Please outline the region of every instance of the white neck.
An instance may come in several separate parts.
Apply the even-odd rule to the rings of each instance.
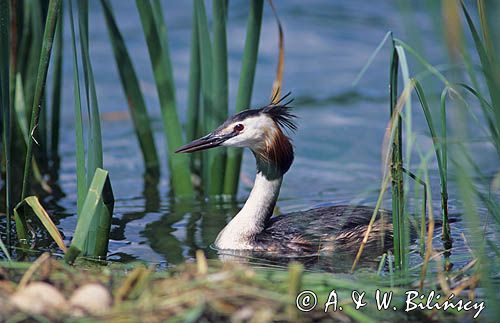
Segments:
[[[256,175],[254,186],[245,204],[238,214],[233,218],[219,234],[215,243],[216,247],[222,249],[252,249],[255,236],[264,230],[267,221],[271,216],[277,200],[282,180],[282,175],[274,176],[265,175],[266,172],[259,171]]]

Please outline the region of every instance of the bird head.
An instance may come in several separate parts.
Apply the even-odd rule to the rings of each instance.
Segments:
[[[293,148],[288,137],[283,132],[283,130],[295,131],[298,128],[293,120],[297,117],[291,113],[291,107],[287,106],[293,101],[283,102],[289,94],[288,94],[278,101],[261,108],[255,109],[247,109],[229,118],[221,125],[216,129],[205,136],[195,140],[177,149],[175,153],[188,153],[212,148],[221,146],[226,147],[249,147],[253,152],[258,160],[268,162],[277,167],[284,173],[288,170],[293,160]]]

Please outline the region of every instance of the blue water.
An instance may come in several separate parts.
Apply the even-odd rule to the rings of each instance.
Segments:
[[[285,34],[285,69],[283,91],[292,91],[300,130],[293,136],[296,155],[294,165],[286,175],[278,204],[280,212],[284,213],[328,204],[355,203],[374,205],[382,177],[381,150],[388,119],[388,83],[390,48],[386,44],[362,79],[354,88],[351,84],[373,51],[388,31],[393,31],[395,36],[421,46],[432,64],[445,63],[446,51],[431,32],[436,26],[422,3],[410,13],[418,29],[407,32],[411,22],[406,20],[405,11],[398,1],[379,1],[375,4],[361,0],[307,1],[275,1]],[[90,9],[90,47],[102,120],[104,167],[109,170],[116,201],[108,259],[126,261],[137,259],[169,266],[193,257],[196,249],[207,249],[211,257],[216,255],[208,249],[218,232],[243,203],[252,185],[255,164],[251,154],[245,152],[237,203],[213,203],[196,201],[174,204],[169,197],[169,186],[164,139],[157,95],[147,49],[134,1],[112,1],[119,28],[124,36],[139,78],[154,128],[157,149],[162,162],[162,175],[157,188],[145,185],[143,177],[143,163],[116,68],[99,1],[92,1]],[[50,207],[68,243],[76,225],[76,192],[71,47],[65,46],[64,79],[60,185],[66,196],[52,201]],[[175,76],[177,102],[181,118],[185,120],[191,25],[191,1],[168,1],[163,3]],[[270,7],[265,4],[258,63],[251,106],[258,107],[268,102],[275,73],[278,54],[278,29]],[[230,110],[234,108],[246,27],[247,1],[231,0],[228,15],[229,78]],[[431,149],[431,141],[421,113],[415,103],[413,114],[415,143],[424,154]],[[481,140],[471,146],[474,151],[481,151],[480,165],[489,176],[499,167],[493,147]],[[439,181],[435,160],[431,157],[429,165],[436,217],[439,213]],[[456,254],[466,253],[461,235],[464,225],[456,224],[454,230]],[[451,184],[450,213],[459,213],[460,207]],[[70,44],[69,24],[65,21],[65,44]],[[411,159],[418,165],[418,155],[414,154]],[[390,208],[387,193],[385,207]]]

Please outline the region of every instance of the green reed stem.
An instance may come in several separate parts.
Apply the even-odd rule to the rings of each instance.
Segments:
[[[9,33],[10,9],[9,0],[0,0],[0,100],[3,135],[3,152],[5,164],[5,203],[6,225],[6,238],[7,246],[10,246],[10,227],[12,206],[11,205],[11,191],[12,187],[11,178],[12,174],[11,159],[11,147],[12,125],[12,107],[10,101],[10,67],[9,54],[10,40]]]
[[[155,146],[153,134],[145,102],[141,91],[139,82],[125,43],[124,39],[116,23],[109,0],[100,0],[104,10],[104,15],[108,29],[114,55],[123,89],[127,97],[128,104],[135,130],[142,153],[146,169],[146,174],[154,178],[158,177],[160,172],[157,151]]]
[[[28,141],[24,170],[21,200],[25,198],[29,189],[31,170],[31,164],[33,156],[33,144],[35,132],[38,125],[42,100],[50,58],[54,35],[56,22],[59,15],[58,13],[61,6],[61,0],[50,0],[46,21],[41,52],[40,57],[34,94],[34,98],[31,112],[30,131],[30,137]]]
[[[187,143],[203,135],[202,115],[202,108],[200,99],[201,85],[201,72],[199,36],[197,22],[196,6],[193,4],[192,15],[191,40],[190,57],[190,65],[188,91],[187,108],[186,135]],[[203,174],[202,153],[198,151],[198,153],[191,154],[191,170],[193,173],[201,176]]]
[[[496,65],[494,56],[490,56],[482,41],[471,17],[464,3],[462,1],[462,8],[467,22],[481,63],[482,69],[490,95],[492,106],[496,107],[500,107],[500,79],[499,72],[500,68]],[[496,108],[494,111],[494,115],[496,120],[496,125],[500,124],[500,108]],[[483,34],[486,38],[485,41],[489,43],[488,30],[483,30]],[[487,25],[486,21],[482,22],[482,26]],[[480,18],[486,19],[484,15],[480,15]]]
[[[81,44],[84,40],[88,48],[88,36],[86,37],[88,34],[88,0],[81,1],[76,1],[77,6],[78,30],[80,38],[80,53],[82,58],[83,72],[84,79],[85,101],[88,115],[92,114],[90,106],[91,104],[90,93],[89,76],[87,72],[88,69],[87,64],[87,60],[83,59],[85,58],[84,48]],[[90,131],[87,139],[90,141]]]
[[[249,107],[251,103],[251,98],[253,90],[254,79],[257,62],[258,51],[261,27],[262,24],[263,0],[250,1],[247,25],[247,31],[241,69],[237,96],[236,101],[236,112],[239,112]],[[224,194],[233,195],[237,195],[238,186],[243,150],[241,149],[231,149],[227,151],[227,160],[224,181]]]
[[[410,171],[404,168],[403,167],[403,172],[407,174],[409,177],[415,181],[415,183],[420,185],[424,188],[423,189],[422,208],[420,216],[420,241],[421,255],[423,255],[425,251],[425,244],[424,237],[425,239],[426,219],[427,196],[427,186],[426,182],[421,179],[421,178],[414,174]],[[423,166],[426,166],[425,162]]]
[[[445,249],[450,249],[452,245],[450,229],[448,218],[448,201],[447,178],[447,140],[445,98],[446,98],[447,88],[442,92],[441,99],[441,137],[438,136],[429,106],[423,88],[419,82],[414,79],[415,89],[427,123],[432,139],[438,165],[440,179],[441,193],[441,199],[442,219],[443,223],[442,228],[444,245]]]
[[[199,41],[197,22],[196,7],[193,5],[192,20],[191,44],[190,55],[190,69],[188,91],[187,113],[186,136],[187,141],[189,142],[196,139],[200,114],[200,100],[201,78],[200,56]]]
[[[214,114],[209,120],[209,130],[215,129],[219,125],[227,118],[228,110],[228,83],[227,50],[226,19],[226,13],[225,2],[218,0],[213,0],[212,6],[213,22],[213,73],[212,78],[213,104],[211,114]],[[226,148],[220,148],[207,152],[212,155],[211,165],[209,165],[211,178],[208,193],[210,195],[218,195],[222,193],[224,181],[224,174],[226,158]]]
[[[9,50],[10,54],[10,64],[9,62],[10,70],[9,76],[10,80],[9,82],[10,86],[10,100],[14,105],[15,87],[17,71],[17,64],[19,52],[18,53],[19,22],[19,18],[17,14],[10,14],[10,28],[9,32],[10,40]],[[18,13],[19,2],[12,0],[10,0],[10,11],[13,13]],[[12,118],[15,119],[15,113]],[[14,135],[15,137],[15,131],[13,128]]]
[[[100,116],[94,78],[93,70],[90,58],[88,23],[88,0],[80,0],[78,3],[78,15],[80,43],[82,54],[82,60],[84,67],[84,75],[86,75],[87,82],[86,87],[86,92],[89,93],[89,100],[87,103],[89,107],[89,136],[87,154],[87,188],[92,180],[92,179],[97,168],[103,168],[102,135],[100,121]]]
[[[32,17],[32,22],[31,26],[32,30],[32,40],[33,45],[30,49],[30,58],[33,62],[32,67],[29,71],[30,73],[25,75],[25,82],[30,80],[32,90],[36,83],[33,77],[38,69],[43,43],[43,34],[45,13],[47,9],[44,3],[38,0],[38,3],[33,4]],[[46,172],[48,169],[48,152],[47,133],[48,129],[47,112],[47,104],[45,94],[45,86],[41,98],[38,124],[37,125],[37,145],[33,147],[35,152],[33,154],[42,172]],[[32,107],[34,103],[34,97],[30,94],[34,92],[25,92],[28,96],[29,107]],[[50,65],[50,59],[48,64]]]
[[[444,243],[444,249],[449,251],[452,247],[451,231],[448,218],[448,180],[447,176],[448,172],[448,159],[447,138],[446,101],[447,89],[442,91],[440,100],[441,136],[441,141],[440,145],[441,157],[440,173],[441,185],[441,200],[442,226],[442,239]]]
[[[406,139],[404,144],[405,148],[404,158],[406,165],[411,165],[412,146],[413,146],[414,135],[412,131],[412,104],[410,96],[405,102],[403,111],[404,121],[404,125],[405,135]],[[405,51],[400,45],[395,45],[395,48],[398,54],[399,64],[400,69],[404,87],[411,86],[410,73]],[[408,185],[406,185],[404,190],[408,190]]]
[[[387,253],[383,253],[381,258],[379,262],[379,264],[377,270],[377,276],[380,276],[384,267],[386,263]]]
[[[173,74],[170,58],[166,28],[163,18],[161,7],[159,2],[155,2],[155,13],[150,2],[146,1],[137,0],[136,4],[139,12],[142,25],[147,44],[156,84],[161,107],[164,129],[166,136],[172,187],[175,195],[180,196],[192,196],[194,192],[191,180],[191,176],[189,166],[189,157],[184,154],[175,154],[175,150],[183,144],[182,131],[177,112],[175,100],[175,92]]]
[[[212,71],[213,67],[212,54],[212,46],[209,32],[208,21],[205,8],[204,1],[194,1],[194,8],[196,12],[196,25],[198,29],[200,62],[201,72],[201,88],[203,101],[202,118],[202,124],[203,128],[201,132],[204,133],[214,130],[210,127],[216,123],[209,120],[215,117],[213,110],[213,84]],[[213,176],[211,172],[213,161],[213,154],[209,151],[202,152],[203,168],[203,181],[205,193],[208,194]]]
[[[103,160],[102,139],[99,109],[93,70],[90,58],[88,26],[88,5],[87,0],[83,1],[80,0],[78,10],[80,39],[80,43],[84,68],[84,73],[88,82],[86,90],[90,97],[90,101],[88,105],[90,109],[89,114],[89,137],[87,149],[87,187],[90,187],[97,170],[103,167]],[[105,257],[107,250],[107,242],[105,242],[106,248],[102,247],[103,241],[109,240],[109,231],[101,230],[102,226],[110,222],[112,215],[101,201],[96,208],[97,215],[92,221],[87,238],[86,245],[83,252],[88,255]]]
[[[392,209],[394,250],[395,264],[395,268],[405,271],[407,268],[407,257],[404,246],[408,244],[405,242],[404,199],[402,152],[402,122],[400,114],[393,120],[396,122],[393,140],[391,143],[392,148],[391,161]],[[398,75],[399,57],[396,49],[394,47],[392,55],[390,70],[390,107],[391,119],[395,111],[398,98],[397,90],[398,88]]]
[[[71,37],[73,65],[73,85],[75,129],[75,133],[76,151],[75,155],[76,159],[76,169],[77,191],[77,214],[80,216],[82,208],[85,198],[87,190],[85,168],[86,170],[85,155],[83,125],[81,106],[80,81],[78,62],[78,53],[76,45],[76,40],[72,4],[72,0],[69,0],[69,10],[71,33]]]
[[[59,163],[59,146],[60,114],[61,106],[62,84],[63,42],[63,27],[64,23],[63,14],[63,9],[61,6],[55,33],[55,43],[53,79],[51,115],[51,146],[50,144],[51,151],[50,156],[53,163],[53,174],[58,173]]]
[[[43,31],[42,18],[41,19],[42,14],[41,1],[30,1],[23,3],[27,9],[28,18],[27,22],[28,36],[26,47],[26,64],[23,81],[25,89],[27,107],[31,109],[34,103],[34,98],[32,94],[35,90],[37,82],[37,79],[32,76],[38,73],[37,72],[39,67],[40,57],[43,40],[42,29]],[[28,110],[28,119],[31,115],[31,110]]]
[[[100,206],[104,205],[107,213],[112,214],[114,200],[109,180],[108,172],[102,169],[97,168],[92,180],[82,208],[82,212],[80,216],[68,251],[65,256],[65,262],[72,263],[78,255],[88,247],[88,242],[91,238],[90,233],[96,229],[93,229],[94,223],[98,223],[97,233],[97,241],[94,241],[94,256],[105,256],[107,251],[110,222],[110,217],[101,217]]]

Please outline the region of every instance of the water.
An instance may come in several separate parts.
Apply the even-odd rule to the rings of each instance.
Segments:
[[[285,177],[278,204],[280,212],[285,213],[323,205],[347,203],[375,204],[381,179],[381,149],[388,118],[388,87],[389,47],[385,47],[359,84],[353,88],[351,83],[379,42],[390,29],[402,40],[406,37],[402,12],[395,1],[378,1],[376,7],[361,0],[321,1],[294,1],[275,2],[285,33],[285,63],[284,90],[293,92],[300,130],[293,137],[296,154],[295,163]],[[217,254],[209,248],[219,231],[244,202],[251,188],[255,163],[250,153],[245,153],[237,203],[222,203],[191,201],[174,204],[169,197],[168,173],[158,100],[140,21],[134,2],[122,1],[113,3],[116,18],[133,60],[153,123],[158,151],[162,162],[162,174],[158,187],[146,185],[142,176],[143,164],[116,69],[99,1],[91,3],[90,22],[91,53],[102,117],[104,167],[109,170],[116,201],[108,259],[121,261],[140,260],[170,266],[192,258],[196,249],[205,249],[212,258]],[[49,207],[69,244],[76,224],[76,190],[71,47],[65,46],[64,75],[60,185],[66,197],[48,200]],[[176,95],[181,117],[185,119],[191,25],[191,1],[164,2],[177,91]],[[253,107],[268,103],[276,67],[278,48],[278,31],[271,9],[265,4],[258,64],[252,101]],[[228,21],[230,108],[234,106],[245,34],[247,1],[231,0]],[[415,105],[414,128],[418,143],[424,152],[432,148],[422,114]],[[499,166],[493,148],[481,142],[472,147],[482,151],[481,165],[489,175]],[[443,63],[444,48],[434,45],[440,40],[427,36],[422,43],[433,64]],[[461,223],[453,225],[456,260],[460,263],[467,252],[460,234],[464,229]],[[433,189],[435,211],[439,208],[439,180],[434,159],[429,165]],[[418,10],[414,14],[423,33],[432,30],[433,26],[429,16]],[[451,183],[450,212],[455,214],[461,211]],[[65,25],[65,44],[70,44],[69,26]]]

